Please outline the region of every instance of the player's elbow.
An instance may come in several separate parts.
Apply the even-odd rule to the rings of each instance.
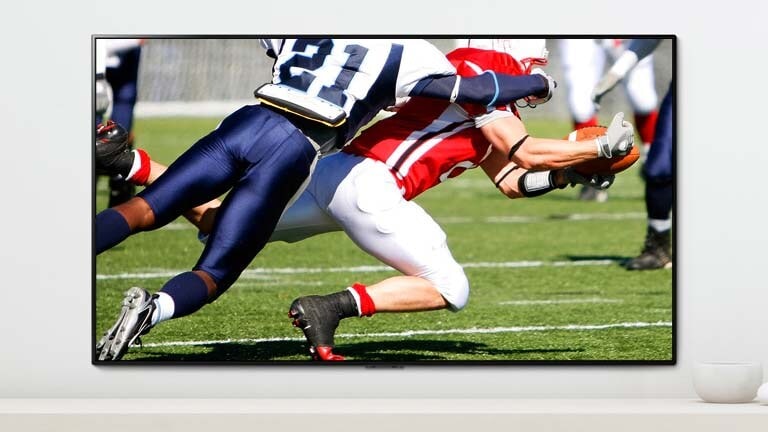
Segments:
[[[527,155],[521,155],[512,160],[516,162],[519,167],[525,170],[531,170],[536,169],[540,161],[535,157]]]
[[[524,196],[516,189],[514,189],[509,187],[507,188],[500,188],[500,192],[507,197],[507,198],[512,199],[522,198]]]

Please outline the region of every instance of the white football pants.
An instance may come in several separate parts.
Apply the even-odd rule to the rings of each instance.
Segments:
[[[415,203],[404,199],[390,171],[383,163],[370,159],[343,153],[337,153],[320,159],[307,188],[299,198],[283,215],[270,241],[294,242],[325,232],[343,230],[364,251],[407,276],[422,277],[432,283],[456,312],[466,305],[469,294],[469,282],[462,268],[454,259],[447,245],[445,233],[429,214]]]

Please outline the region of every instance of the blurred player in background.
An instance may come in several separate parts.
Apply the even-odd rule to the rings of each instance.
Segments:
[[[567,104],[572,118],[574,129],[598,125],[597,109],[591,98],[592,92],[602,75],[608,63],[616,60],[625,49],[625,43],[620,39],[560,39],[559,46],[567,95]],[[655,89],[653,62],[652,55],[640,61],[623,82],[626,95],[634,113],[635,125],[643,145],[640,149],[644,152],[653,140],[658,113],[658,96]],[[607,191],[599,191],[589,188],[582,188],[580,199],[604,202],[608,197]]]
[[[320,360],[343,360],[333,349],[334,331],[342,318],[370,316],[377,312],[411,312],[444,309],[459,311],[467,304],[470,286],[464,271],[451,254],[443,230],[420,206],[411,200],[424,191],[479,165],[501,192],[511,199],[538,196],[570,184],[589,184],[595,187],[608,187],[613,179],[605,177],[584,178],[566,166],[605,155],[623,142],[627,151],[631,146],[634,130],[618,115],[607,136],[611,139],[607,149],[602,149],[595,139],[575,142],[529,137],[513,106],[505,105],[492,108],[463,105],[416,97],[400,108],[397,114],[370,127],[337,154],[321,159],[307,189],[282,217],[271,239],[295,242],[320,233],[342,229],[360,248],[404,274],[368,286],[358,283],[331,295],[301,297],[292,303],[289,314],[308,339],[313,358]],[[474,76],[489,70],[512,74],[528,74],[533,64],[540,64],[542,51],[506,43],[502,52],[468,48],[458,49],[447,55],[461,76]],[[190,219],[205,233],[209,228],[206,222],[217,202],[207,207],[200,207]],[[526,60],[519,63],[509,53]]]
[[[645,183],[645,201],[648,218],[648,224],[645,242],[641,254],[626,263],[626,268],[630,270],[648,270],[672,267],[671,243],[672,213],[674,198],[674,183],[673,162],[674,158],[673,127],[673,99],[672,82],[670,87],[663,99],[660,110],[653,143],[643,164],[642,172]],[[598,104],[602,97],[628,76],[647,59],[660,43],[662,39],[633,39],[629,43],[626,51],[620,56],[603,77],[594,89],[592,99]]]
[[[128,291],[119,318],[95,347],[98,360],[118,360],[139,337],[160,321],[193,313],[228,289],[267,242],[285,208],[306,185],[319,153],[327,153],[342,146],[383,109],[394,104],[397,97],[420,96],[460,102],[473,102],[492,107],[526,97],[548,101],[555,84],[545,75],[515,76],[489,73],[461,80],[442,52],[424,40],[347,39],[263,39],[262,44],[274,61],[272,82],[255,91],[262,104],[245,106],[223,120],[219,127],[182,154],[157,181],[126,203],[108,209],[96,215],[95,248],[97,254],[109,249],[136,232],[159,228],[190,209],[228,192],[218,211],[203,253],[194,269],[170,279],[155,296],[136,286]],[[121,174],[129,174],[141,160],[134,152],[115,152],[111,157],[96,159],[105,168],[126,167]],[[97,146],[110,147],[119,125],[113,123],[102,128]]]
[[[99,119],[109,115],[113,100],[113,95],[111,87],[106,78],[106,69],[107,53],[106,46],[101,43],[96,43],[95,52],[95,113],[97,120],[97,124],[100,123]]]
[[[112,92],[112,100],[111,111],[107,117],[123,126],[129,133],[130,147],[134,146],[133,125],[134,109],[137,99],[139,63],[140,62],[142,39],[106,39],[102,38],[97,40],[97,48],[106,52],[104,76]],[[135,194],[135,186],[118,176],[111,176],[109,180],[110,197],[108,206],[112,207],[127,201]],[[96,121],[98,125],[103,122],[105,115],[97,113]]]

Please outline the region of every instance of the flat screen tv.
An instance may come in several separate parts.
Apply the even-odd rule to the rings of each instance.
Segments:
[[[672,35],[557,36],[459,35],[452,37],[315,37],[94,35],[93,40],[93,224],[92,363],[99,365],[363,365],[367,366],[516,365],[670,365],[676,362],[674,240],[676,38]]]

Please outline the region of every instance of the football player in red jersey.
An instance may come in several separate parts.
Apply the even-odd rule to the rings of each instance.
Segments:
[[[319,233],[343,229],[360,248],[404,274],[369,286],[355,283],[347,289],[325,296],[309,296],[296,299],[288,312],[309,340],[312,357],[321,360],[342,360],[343,356],[333,353],[333,336],[340,319],[353,316],[369,316],[376,312],[410,312],[442,309],[461,310],[468,301],[469,283],[461,266],[456,262],[447,246],[445,233],[423,209],[411,200],[428,189],[471,168],[481,166],[500,191],[510,198],[532,197],[576,183],[608,188],[612,179],[595,177],[586,179],[566,167],[579,162],[622,152],[618,147],[631,145],[633,128],[618,115],[605,139],[574,142],[529,137],[513,106],[505,105],[492,109],[412,97],[396,114],[369,127],[340,152],[321,159],[305,192],[283,215],[271,239],[294,242]],[[462,76],[472,76],[491,70],[512,74],[528,73],[533,62],[519,62],[507,53],[463,47],[447,55]],[[205,233],[215,202],[187,214]],[[534,105],[541,101],[530,99],[525,102]]]
[[[95,346],[95,360],[117,360],[162,318],[179,318],[195,312],[227,290],[265,245],[285,208],[298,197],[307,184],[318,157],[342,146],[353,137],[383,109],[394,104],[397,97],[421,96],[459,102],[472,102],[489,106],[512,102],[525,97],[550,98],[555,83],[547,76],[519,76],[491,73],[460,79],[442,52],[424,39],[261,39],[260,43],[274,60],[271,80],[253,92],[262,103],[244,106],[225,118],[216,129],[200,139],[174,161],[163,176],[128,201],[98,213],[94,222],[94,252],[100,255],[136,233],[156,229],[169,223],[190,208],[227,193],[214,220],[210,237],[194,268],[171,277],[155,295],[140,287],[129,288],[117,319]],[[121,153],[109,160],[97,160],[96,169],[118,164],[124,159]],[[127,163],[118,173],[128,175],[133,165]],[[101,132],[114,135],[112,127],[106,125]],[[99,137],[100,147],[110,146]]]
[[[290,225],[298,227],[311,225],[298,216],[311,214],[300,206],[316,207],[342,228],[360,248],[404,274],[367,286],[357,283],[342,291],[322,296],[308,296],[295,299],[288,311],[295,325],[305,332],[313,358],[320,360],[344,360],[333,351],[335,329],[341,319],[356,316],[370,316],[377,312],[411,312],[447,309],[458,312],[468,303],[469,281],[449,250],[444,230],[412,199],[430,188],[479,165],[499,190],[509,198],[534,197],[576,182],[606,188],[613,179],[601,178],[585,179],[566,167],[604,155],[593,140],[572,142],[529,137],[513,106],[505,105],[489,111],[482,107],[437,102],[421,98],[412,98],[392,117],[381,121],[366,130],[339,153],[328,158],[317,168],[328,174],[313,178],[306,194],[284,216],[276,235],[290,235]],[[521,63],[503,52],[460,47],[447,55],[461,76],[471,76],[489,70],[514,74],[529,73],[534,59]],[[612,150],[633,140],[633,128],[618,114],[608,133]],[[531,99],[526,102],[534,106],[538,101]]]

